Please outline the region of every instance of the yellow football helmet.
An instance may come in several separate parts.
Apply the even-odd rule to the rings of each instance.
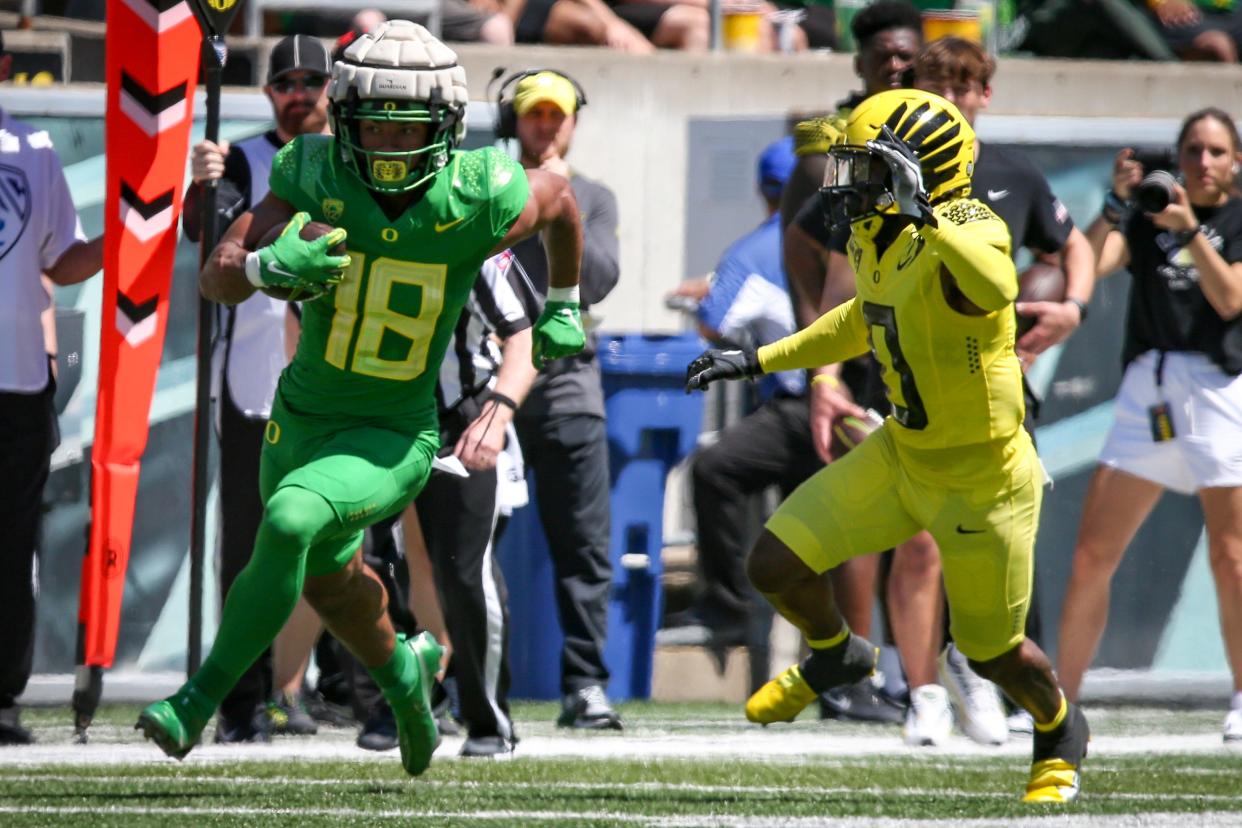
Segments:
[[[824,202],[830,223],[837,227],[877,215],[891,215],[897,212],[891,169],[883,154],[875,150],[875,144],[884,144],[917,161],[927,202],[931,204],[968,195],[973,167],[975,135],[972,128],[952,103],[934,93],[911,89],[897,89],[876,94],[866,99],[855,108],[847,121],[844,142],[832,147],[824,181]]]

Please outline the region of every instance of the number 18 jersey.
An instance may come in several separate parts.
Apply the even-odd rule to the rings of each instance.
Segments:
[[[401,420],[413,429],[433,426],[436,408],[434,394],[439,366],[483,261],[508,231],[526,204],[530,190],[523,168],[495,148],[452,153],[448,164],[436,174],[423,196],[392,220],[354,173],[342,163],[338,143],[329,135],[305,135],[295,138],[276,155],[270,177],[270,192],[316,220],[346,229],[351,264],[342,283],[323,296],[303,305],[302,330],[296,355],[281,377],[279,392],[291,411],[308,416]]]

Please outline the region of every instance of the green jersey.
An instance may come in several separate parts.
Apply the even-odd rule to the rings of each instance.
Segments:
[[[342,282],[327,294],[303,306],[301,338],[294,359],[282,375],[278,391],[293,412],[318,417],[400,420],[419,428],[434,423],[436,405],[434,395],[441,361],[483,261],[512,226],[528,200],[529,186],[522,167],[494,148],[452,153],[448,164],[434,177],[423,197],[391,220],[356,175],[342,164],[338,143],[329,135],[302,135],[278,151],[271,169],[270,192],[316,220],[346,229],[351,264]]]

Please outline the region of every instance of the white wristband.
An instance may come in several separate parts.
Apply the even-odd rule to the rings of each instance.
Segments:
[[[571,287],[549,287],[547,298],[547,302],[573,303],[580,304],[580,293],[578,284]]]
[[[257,251],[248,253],[245,259],[244,268],[245,275],[248,281],[255,287],[260,289],[266,286],[261,277],[261,261]]]

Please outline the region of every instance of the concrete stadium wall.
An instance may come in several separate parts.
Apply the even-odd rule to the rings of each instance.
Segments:
[[[602,181],[615,190],[620,204],[622,277],[618,288],[596,311],[606,329],[651,332],[679,330],[684,322],[661,304],[664,293],[690,274],[686,254],[691,205],[687,200],[691,170],[718,171],[716,163],[692,165],[692,154],[704,148],[690,145],[691,125],[722,121],[722,131],[750,118],[770,132],[789,112],[827,109],[857,86],[851,54],[811,54],[799,56],[690,55],[670,52],[638,58],[599,49],[528,47],[503,49],[479,44],[453,44],[469,76],[473,100],[485,100],[487,83],[497,66],[509,71],[544,66],[565,70],[583,84],[590,102],[583,116],[571,160],[584,174]],[[1091,133],[1091,118],[1179,118],[1201,106],[1216,105],[1242,116],[1242,67],[1199,64],[1162,64],[1142,62],[1090,62],[1016,59],[1001,60],[989,114],[1081,117],[1084,137]],[[228,68],[261,79],[274,38],[258,39],[230,39],[235,60]],[[51,48],[59,32],[18,32],[14,40],[33,48]],[[720,251],[736,237],[735,227],[721,230]],[[702,251],[694,255],[694,271],[702,272]],[[736,174],[749,182],[753,174],[749,166]],[[760,219],[759,202],[753,199],[754,223]]]
[[[782,119],[789,111],[828,108],[856,87],[852,54],[804,55],[796,58],[728,55],[691,56],[672,52],[641,59],[599,50],[551,48],[504,50],[460,43],[455,47],[471,81],[472,97],[480,99],[494,68],[556,67],[569,73],[585,87],[590,104],[583,114],[571,161],[585,174],[607,183],[618,195],[621,217],[621,281],[611,297],[597,308],[606,328],[660,332],[680,329],[681,319],[662,305],[663,294],[686,276],[684,254],[687,220],[687,178],[694,147],[688,146],[689,123],[697,119]],[[1179,118],[1199,107],[1214,104],[1242,117],[1242,67],[1124,62],[1083,62],[1005,59],[996,74],[991,112],[1006,115]],[[728,235],[718,241],[721,250],[734,239]],[[755,199],[756,223],[760,207]]]

